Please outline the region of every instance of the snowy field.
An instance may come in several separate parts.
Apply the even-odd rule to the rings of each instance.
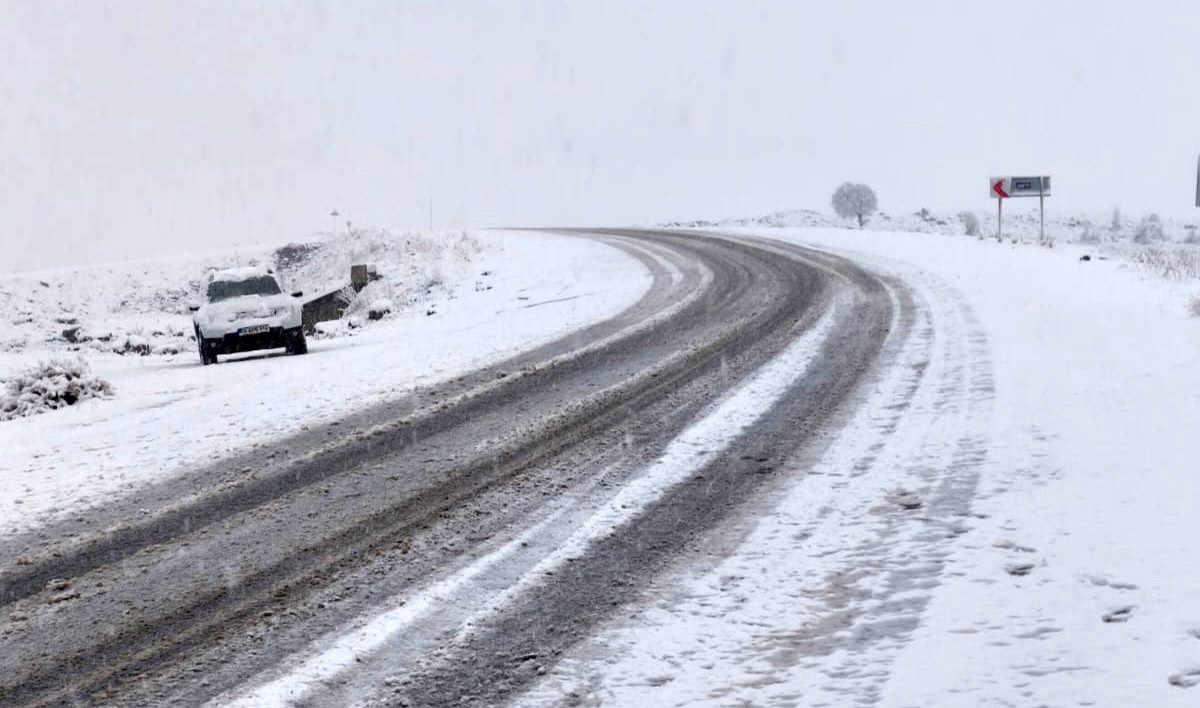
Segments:
[[[1095,248],[1061,244],[1052,249],[943,235],[815,228],[745,230],[740,233],[813,244],[848,255],[911,286],[916,308],[909,340],[871,384],[826,454],[795,463],[793,479],[730,535],[735,552],[685,564],[651,588],[644,600],[577,647],[522,699],[523,704],[893,706],[1200,706],[1200,559],[1196,555],[1200,405],[1200,320],[1188,312],[1200,289],[1196,280],[1163,278],[1123,258],[1079,260]],[[398,295],[399,311],[388,319],[313,342],[307,357],[247,355],[204,369],[193,351],[136,356],[86,347],[77,352],[114,385],[116,396],[0,425],[1,472],[15,492],[0,508],[0,533],[12,533],[155,479],[499,359],[616,313],[641,296],[650,281],[630,257],[594,242],[535,234],[484,231],[466,258],[452,257],[437,268],[438,286]],[[17,333],[22,344],[0,354],[0,376],[64,348]],[[137,264],[100,279],[98,292],[120,293],[122,281],[186,268]],[[20,275],[42,290],[56,290],[62,272]],[[132,315],[126,326],[159,332],[186,315],[166,313],[161,328]],[[56,309],[38,307],[39,323],[58,328]]]
[[[819,229],[760,229],[754,233],[848,252],[881,272],[899,275],[912,286],[919,309],[910,343],[864,395],[863,404],[822,459],[798,463],[794,480],[743,530],[734,554],[687,566],[649,592],[646,601],[576,649],[521,701],[525,705],[576,705],[983,706],[1200,706],[1200,560],[1194,550],[1200,494],[1200,321],[1187,313],[1198,284],[1161,280],[1123,261],[1081,261],[1078,247],[1049,249],[943,236]]]
[[[88,400],[62,410],[0,423],[1,474],[10,492],[0,504],[0,534],[12,534],[172,474],[257,445],[501,359],[619,313],[638,299],[650,285],[649,275],[630,255],[596,242],[535,233],[495,231],[466,234],[409,234],[395,249],[336,243],[325,265],[301,267],[284,284],[328,285],[362,257],[380,260],[381,271],[392,276],[372,286],[397,304],[393,315],[351,331],[345,322],[329,327],[330,336],[310,338],[309,354],[293,358],[274,351],[224,357],[216,367],[202,367],[192,341],[186,301],[207,264],[226,264],[232,253],[0,276],[6,312],[17,314],[0,328],[8,345],[0,348],[0,379],[51,357],[80,357],[116,390],[113,398]],[[58,331],[76,324],[93,333],[91,340],[75,346],[62,340]],[[130,336],[153,352],[145,357],[125,348]]]
[[[1048,200],[1043,223],[1038,211],[1037,201],[1032,199],[1006,200],[1003,224],[1003,239],[1027,242],[1038,241],[1044,235],[1049,242],[1056,244],[1081,244],[1107,252],[1126,253],[1136,246],[1172,247],[1181,245],[1200,246],[1200,220],[1160,216],[1156,214],[1132,215],[1116,210],[1106,213],[1063,213],[1056,210],[1053,200]],[[967,235],[971,224],[983,237],[994,238],[997,231],[997,216],[993,201],[992,209],[955,211],[922,209],[912,212],[879,211],[870,215],[863,228],[870,231],[918,233],[949,235]],[[851,227],[851,223],[830,213],[809,209],[790,209],[755,217],[673,222],[661,225],[668,228],[737,229],[771,228],[842,229]]]

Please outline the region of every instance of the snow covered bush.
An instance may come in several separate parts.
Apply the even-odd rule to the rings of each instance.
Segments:
[[[1133,254],[1132,259],[1137,265],[1144,269],[1162,277],[1174,279],[1183,279],[1200,278],[1200,252],[1190,248],[1173,248],[1151,247],[1140,250]]]
[[[1162,224],[1160,219],[1155,213],[1139,221],[1134,233],[1133,238],[1134,243],[1141,244],[1147,244],[1154,241],[1160,241],[1164,239],[1164,234]]]
[[[856,217],[860,228],[864,227],[866,218],[877,209],[877,201],[876,196],[872,189],[866,185],[847,182],[841,185],[835,192],[832,198],[832,204],[836,214],[845,219]]]
[[[344,320],[333,320],[318,322],[314,325],[312,336],[318,339],[324,339],[344,336],[348,330],[348,326]]]
[[[318,242],[300,243],[293,242],[276,249],[273,255],[276,269],[283,273],[289,273],[309,263],[322,250],[322,244]]]
[[[394,306],[391,300],[386,298],[378,298],[370,302],[368,309],[369,320],[378,320],[389,314],[393,311]]]
[[[110,383],[92,374],[85,363],[80,360],[48,360],[40,363],[3,381],[0,390],[0,421],[6,421],[63,408],[89,398],[108,398],[115,392]]]
[[[144,337],[138,334],[131,333],[126,336],[121,344],[112,351],[122,355],[129,354],[141,356],[146,356],[152,353],[152,348],[148,340]]]
[[[1190,300],[1189,307],[1189,311],[1192,316],[1196,317],[1200,317],[1200,296],[1195,296]]]
[[[1084,224],[1082,232],[1077,241],[1082,244],[1087,244],[1091,245],[1100,243],[1101,239],[1099,234],[1090,222]]]
[[[980,222],[976,214],[969,211],[965,211],[958,216],[963,223],[965,234],[969,236],[976,236],[980,235]]]
[[[946,220],[935,215],[930,209],[924,207],[914,214],[926,225],[946,226],[947,224]]]
[[[463,262],[469,262],[473,257],[482,251],[482,247],[479,241],[464,231],[454,243],[452,249],[454,257]]]

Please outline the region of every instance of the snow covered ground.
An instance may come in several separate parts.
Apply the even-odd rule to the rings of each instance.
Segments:
[[[845,251],[912,284],[919,307],[911,342],[864,396],[864,403],[821,460],[798,462],[793,483],[757,515],[730,556],[684,566],[637,607],[576,649],[522,700],[524,705],[577,705],[1028,706],[1200,706],[1200,559],[1197,555],[1200,437],[1200,321],[1186,312],[1199,284],[1163,281],[1120,261],[1080,261],[1078,249],[1048,249],[940,236],[820,229],[755,232]]]
[[[80,356],[116,389],[114,398],[87,400],[64,410],[0,423],[0,473],[9,492],[0,504],[0,534],[12,534],[171,474],[333,418],[512,355],[618,313],[636,301],[649,287],[650,277],[632,256],[597,242],[529,232],[495,231],[453,236],[444,251],[447,257],[432,263],[408,257],[413,247],[426,254],[438,235],[418,235],[397,249],[396,263],[418,264],[385,293],[401,303],[394,315],[344,336],[310,339],[309,355],[296,357],[259,353],[228,357],[215,367],[202,367],[190,341],[180,354],[120,355],[102,346],[71,347],[47,332],[67,327],[55,319],[79,319],[93,332],[110,332],[114,318],[128,326],[119,332],[190,331],[190,319],[177,311],[189,291],[188,279],[203,276],[200,264],[227,259],[229,254],[6,276],[0,280],[18,317],[7,327],[9,347],[0,353],[0,378],[52,356]],[[343,274],[362,254],[349,247],[337,249],[336,270]],[[328,271],[299,269],[309,283]],[[150,304],[135,306],[122,293],[135,293],[132,299]]]
[[[1049,241],[1060,244],[1078,243],[1119,255],[1128,255],[1144,246],[1200,245],[1200,224],[1197,220],[1159,216],[1155,214],[1131,215],[1117,211],[1106,213],[1064,213],[1057,210],[1052,200],[1048,200],[1044,223],[1040,219],[1036,199],[1013,199],[1005,201],[1003,231],[1005,240],[1038,241],[1043,233]],[[996,235],[997,219],[994,201],[986,209],[954,211],[922,209],[914,212],[880,211],[871,215],[863,228],[872,231],[959,235],[967,234],[967,220],[974,217],[981,235],[991,238]],[[714,221],[700,220],[666,223],[666,228],[739,229],[769,227],[774,228],[816,228],[839,229],[851,227],[851,222],[826,212],[810,209],[790,209],[755,217],[726,218]]]
[[[1124,260],[1080,260],[1084,247],[1042,248],[939,235],[832,229],[761,229],[743,232],[819,245],[848,254],[911,285],[917,305],[911,338],[872,384],[832,446],[817,460],[797,460],[792,480],[735,535],[736,553],[681,567],[649,592],[646,600],[574,650],[522,699],[528,705],[576,704],[883,706],[1200,705],[1200,561],[1192,547],[1198,534],[1200,391],[1200,320],[1187,312],[1200,282],[1160,279]],[[643,293],[649,281],[628,256],[596,243],[535,234],[481,233],[479,254],[440,276],[446,285],[396,316],[350,335],[315,341],[308,357],[251,356],[203,369],[192,351],[142,358],[85,350],[96,372],[115,383],[117,397],[0,425],[1,474],[15,492],[0,505],[0,533],[11,533],[165,475],[514,353],[620,311]],[[41,357],[47,349],[30,340],[0,356],[0,374]]]

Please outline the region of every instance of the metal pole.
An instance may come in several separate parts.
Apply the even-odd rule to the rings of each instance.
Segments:
[[[1039,189],[1039,214],[1040,218],[1039,235],[1039,243],[1045,245],[1044,224],[1044,189]]]
[[[1003,198],[999,196],[997,200],[998,206],[997,238],[998,242],[1002,241],[1002,208]]]

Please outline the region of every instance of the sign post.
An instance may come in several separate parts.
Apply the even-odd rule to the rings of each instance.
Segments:
[[[996,237],[998,242],[1002,240],[1002,208],[1003,200],[1010,197],[1009,190],[1009,178],[1003,177],[993,177],[989,179],[990,188],[989,196],[997,199],[998,210],[997,229]]]
[[[989,177],[989,197],[998,199],[998,212],[997,239],[1002,241],[1002,205],[1004,200],[1013,197],[1030,197],[1037,196],[1039,200],[1039,242],[1045,244],[1044,223],[1044,198],[1050,195],[1051,184],[1049,176],[1036,176],[1032,177]],[[1198,174],[1198,206],[1200,206],[1200,174]]]
[[[1039,188],[1039,243],[1043,245],[1045,244],[1044,224],[1044,190]]]

